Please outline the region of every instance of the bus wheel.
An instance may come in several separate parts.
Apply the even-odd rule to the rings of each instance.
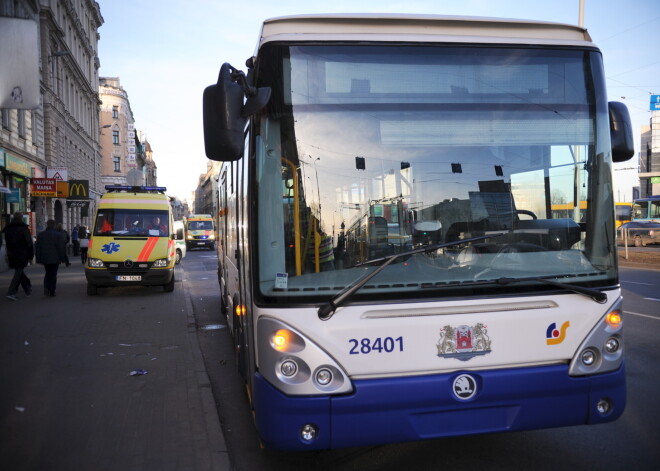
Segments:
[[[88,296],[92,296],[97,295],[98,291],[98,287],[95,285],[88,283],[87,286],[87,294]]]
[[[164,285],[164,291],[166,292],[170,292],[174,291],[174,286],[175,280],[173,275],[171,279],[167,284]]]
[[[234,328],[233,332],[235,351],[235,358],[236,368],[239,373],[245,382],[247,379],[245,372],[245,358],[243,337],[244,337],[243,333],[244,331],[240,325],[240,321],[238,317],[234,313]]]

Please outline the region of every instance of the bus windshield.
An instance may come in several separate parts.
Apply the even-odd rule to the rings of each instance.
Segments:
[[[505,47],[370,45],[266,45],[260,51],[257,83],[273,88],[271,100],[257,123],[255,174],[258,200],[257,261],[260,296],[267,302],[322,301],[344,289],[375,266],[368,261],[420,247],[503,232],[503,236],[402,257],[384,269],[357,293],[355,299],[455,296],[544,288],[537,282],[519,283],[512,287],[483,284],[490,279],[556,276],[560,281],[599,287],[616,281],[609,127],[605,97],[594,95],[604,88],[600,53],[588,50]]]

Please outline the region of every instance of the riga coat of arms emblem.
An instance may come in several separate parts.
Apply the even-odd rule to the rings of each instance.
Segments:
[[[491,341],[487,333],[487,329],[485,325],[480,322],[473,326],[461,325],[454,327],[447,325],[440,329],[440,336],[437,344],[438,356],[446,358],[453,358],[466,361],[478,355],[484,355],[491,352]]]

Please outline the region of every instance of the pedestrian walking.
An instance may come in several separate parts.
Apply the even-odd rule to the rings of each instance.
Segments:
[[[44,294],[53,297],[55,296],[59,264],[65,262],[66,258],[66,239],[63,234],[57,231],[55,221],[51,219],[47,221],[47,225],[46,229],[38,234],[36,244],[36,259],[37,263],[43,264],[45,268],[44,285]]]
[[[62,223],[57,223],[56,229],[59,233],[63,235],[65,239],[65,259],[64,261],[66,266],[68,267],[70,266],[70,262],[68,256],[67,249],[70,239],[70,237],[66,230],[64,230],[63,225]]]
[[[86,263],[89,244],[89,234],[87,230],[86,226],[80,226],[79,230],[79,234],[80,250],[81,261],[83,265]]]
[[[73,227],[71,234],[71,240],[73,248],[73,256],[78,256],[80,251],[79,234],[79,229],[77,225]]]
[[[7,298],[14,301],[17,300],[16,293],[17,295],[19,284],[23,289],[27,297],[30,295],[32,290],[31,281],[24,272],[25,267],[32,261],[34,254],[34,249],[32,237],[28,225],[24,223],[22,213],[16,212],[13,216],[9,225],[5,227],[3,231],[6,247],[7,260],[9,267],[14,269],[14,275],[10,283],[7,293]]]

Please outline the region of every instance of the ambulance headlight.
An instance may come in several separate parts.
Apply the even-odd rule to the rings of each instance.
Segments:
[[[159,259],[154,262],[152,266],[155,268],[163,268],[168,266],[168,259],[166,258],[162,258],[164,259]]]
[[[104,264],[102,260],[94,258],[88,258],[88,263],[89,267],[94,268],[103,268],[104,266]]]
[[[191,233],[188,233],[186,237],[189,240],[193,240],[194,237],[193,236]]]
[[[215,235],[214,234],[210,234],[208,237],[208,239],[214,240],[215,239]]]

